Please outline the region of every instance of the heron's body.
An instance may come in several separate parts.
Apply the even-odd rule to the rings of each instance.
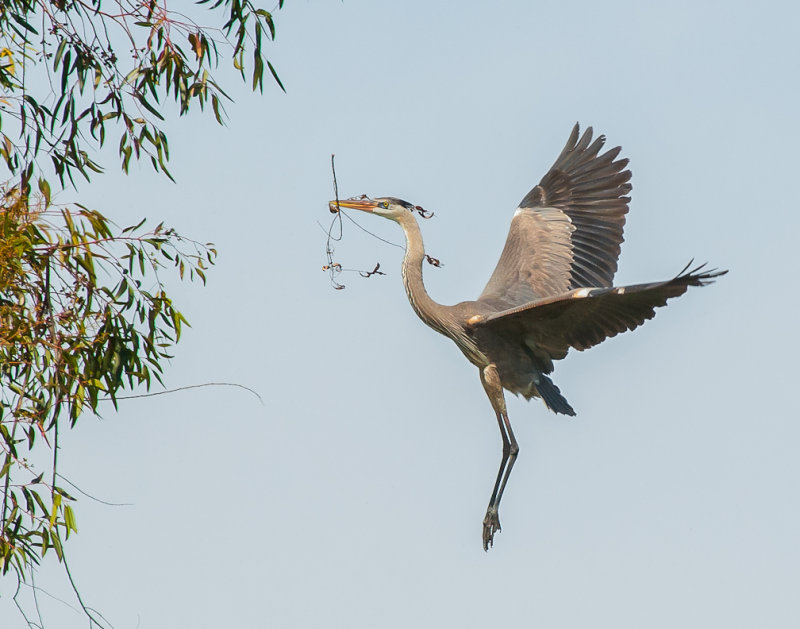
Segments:
[[[616,288],[612,286],[631,189],[627,159],[616,160],[620,147],[599,154],[605,140],[602,135],[593,142],[591,127],[580,137],[577,124],[565,147],[548,174],[523,199],[513,217],[506,244],[490,280],[478,299],[447,306],[436,303],[426,292],[421,275],[425,251],[413,204],[391,197],[330,202],[332,209],[347,207],[376,213],[399,223],[406,236],[406,252],[402,266],[403,281],[411,305],[423,322],[453,340],[470,362],[478,367],[480,378],[496,414],[503,441],[503,457],[484,522],[484,549],[493,543],[493,535],[499,528],[498,507],[518,451],[506,410],[503,389],[530,399],[538,396],[554,412],[574,416],[575,412],[550,378],[556,360],[564,359],[570,349],[583,350],[625,330],[631,330],[654,316],[656,307],[664,306],[669,298],[680,296],[691,286],[702,286],[724,272],[685,269],[671,280]]]
[[[429,297],[422,281],[422,267],[425,257],[423,241],[418,224],[411,212],[399,215],[398,222],[406,233],[407,241],[406,254],[401,268],[404,284],[412,307],[423,322],[436,331],[452,339],[469,361],[481,370],[491,364],[497,365],[503,387],[513,393],[523,395],[528,399],[535,396],[541,397],[536,387],[542,375],[542,369],[535,361],[535,350],[503,335],[493,334],[476,324],[502,311],[500,304],[483,301],[464,301],[452,306],[438,304]],[[552,364],[542,355],[547,374],[552,370]]]

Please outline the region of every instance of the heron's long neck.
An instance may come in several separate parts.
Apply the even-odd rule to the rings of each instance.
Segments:
[[[417,222],[413,214],[409,213],[398,221],[404,230],[406,238],[406,250],[402,265],[402,276],[406,292],[412,307],[423,322],[440,333],[447,334],[445,325],[447,318],[446,307],[439,304],[430,298],[425,288],[422,277],[422,264],[425,257],[423,239]]]

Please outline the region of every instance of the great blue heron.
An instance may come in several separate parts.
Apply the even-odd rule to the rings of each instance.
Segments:
[[[593,141],[590,126],[581,137],[577,123],[560,155],[540,183],[523,198],[512,219],[506,243],[495,270],[478,299],[447,306],[436,303],[427,293],[422,281],[422,263],[426,255],[414,205],[395,197],[363,198],[329,202],[332,212],[341,207],[370,212],[397,222],[406,234],[406,250],[402,265],[402,278],[411,306],[425,324],[453,340],[469,361],[478,367],[480,379],[495,412],[503,441],[502,458],[483,524],[483,548],[487,551],[500,527],[498,508],[519,450],[508,416],[503,389],[526,398],[540,397],[552,412],[573,416],[575,412],[548,375],[554,370],[553,361],[565,358],[570,348],[585,350],[619,333],[634,329],[655,315],[654,308],[666,305],[668,299],[682,295],[689,286],[702,286],[728,271],[705,270],[705,264],[690,270],[691,262],[672,280],[612,288],[631,189],[628,159],[616,159],[622,149],[618,147],[599,154],[606,139],[602,135]]]

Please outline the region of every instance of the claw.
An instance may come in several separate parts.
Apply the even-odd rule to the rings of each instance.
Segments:
[[[493,546],[493,539],[495,532],[501,531],[501,526],[499,520],[499,515],[496,507],[490,506],[487,510],[483,523],[483,545],[484,551],[488,551],[489,547]]]

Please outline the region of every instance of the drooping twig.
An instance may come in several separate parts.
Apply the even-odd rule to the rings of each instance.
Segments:
[[[11,597],[18,611],[28,626],[29,627],[37,627],[28,617],[21,605],[18,599],[23,582],[20,571],[15,571],[17,578],[17,586],[14,595]]]
[[[105,618],[97,610],[87,606],[84,602],[71,573],[66,555],[62,550],[62,561],[71,586],[77,600],[82,610],[89,621],[89,627],[96,626],[101,629],[105,626],[96,618],[101,618],[106,624],[106,626],[111,626]]]
[[[88,493],[64,476],[58,472],[57,476],[62,480],[70,485],[74,489],[85,496],[101,504],[109,506],[133,506],[133,503],[115,503],[103,500],[96,497]]]
[[[19,586],[23,585],[30,589],[32,592],[35,591],[55,601],[76,612],[81,613],[81,610],[63,599],[56,596],[44,589],[32,583],[19,582]],[[29,627],[43,627],[45,626],[41,621],[39,625],[30,624],[32,623],[27,620]]]
[[[38,617],[40,627],[44,627],[44,621],[43,621],[38,599],[38,589],[35,583],[35,570],[31,570],[30,574],[31,580],[32,591],[35,609]]]
[[[159,395],[169,394],[190,389],[214,386],[227,386],[240,388],[254,395],[259,400],[262,405],[265,405],[263,398],[254,390],[246,386],[237,383],[217,382],[210,382],[201,384],[189,385],[168,390],[123,396],[116,396],[116,400],[129,399],[151,397]],[[112,398],[102,398],[109,401]]]

